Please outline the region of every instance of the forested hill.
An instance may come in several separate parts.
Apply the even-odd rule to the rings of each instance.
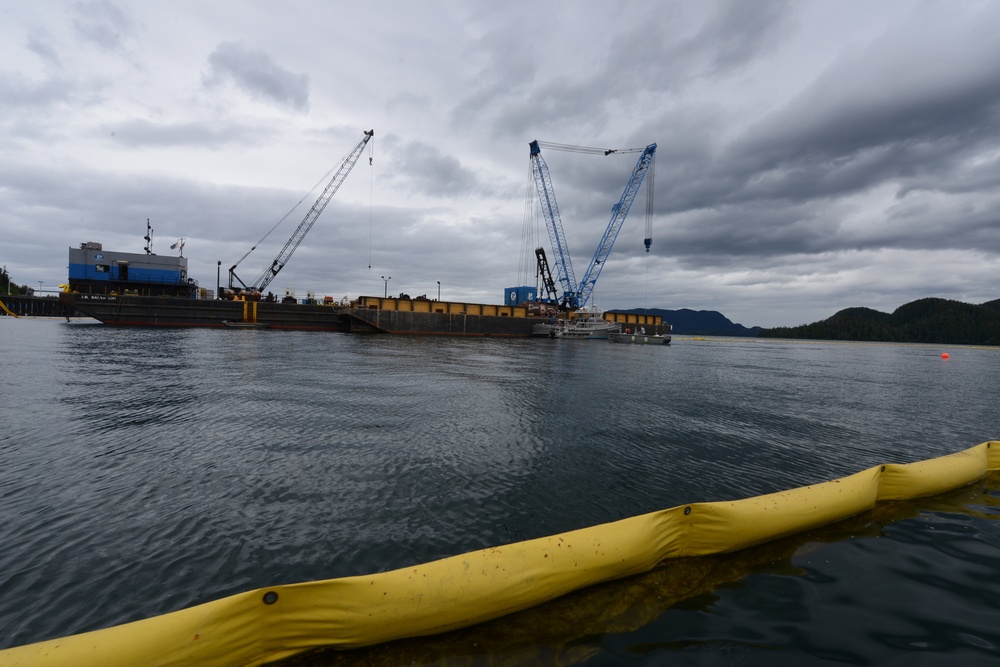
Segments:
[[[759,333],[759,337],[867,341],[906,342],[951,344],[1000,345],[1000,299],[977,305],[937,298],[924,298],[903,305],[890,314],[862,307],[850,308],[840,311],[826,320],[796,327],[784,327],[765,329]]]
[[[643,309],[617,310],[615,312],[647,314],[662,317],[663,321],[669,323],[674,334],[687,335],[743,336],[750,337],[756,336],[761,327],[747,327],[733,322],[717,311],[696,311],[688,309],[670,310],[657,308]]]

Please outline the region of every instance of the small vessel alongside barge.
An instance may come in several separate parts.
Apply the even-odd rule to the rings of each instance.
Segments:
[[[654,334],[617,332],[610,335],[610,339],[613,343],[636,344],[643,345],[647,344],[654,345],[669,345],[672,337],[668,334]]]
[[[610,335],[621,330],[620,325],[609,321],[603,317],[603,313],[595,307],[576,310],[572,319],[561,321],[560,325],[554,332],[555,338],[586,340],[608,340]]]

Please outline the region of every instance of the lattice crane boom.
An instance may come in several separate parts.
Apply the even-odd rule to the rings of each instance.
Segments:
[[[263,271],[258,278],[249,285],[242,285],[248,290],[262,292],[271,282],[286,264],[358,161],[368,141],[373,137],[374,130],[364,131],[361,140],[354,147],[334,174],[316,201],[268,268]],[[233,278],[242,283],[234,272],[236,264],[230,270],[230,287],[233,287]]]
[[[639,158],[619,201],[613,206],[611,218],[597,249],[586,271],[577,291],[578,307],[584,307],[589,299],[605,262],[610,254],[615,241],[646,174],[654,159],[657,146],[654,142],[645,148]],[[644,242],[647,252],[651,243],[651,233],[647,230]]]
[[[552,185],[548,167],[541,155],[538,140],[529,143],[531,169],[549,236],[555,256],[556,280],[562,288],[564,304],[572,308],[577,307],[576,298],[577,286],[571,260],[562,225],[561,218]]]

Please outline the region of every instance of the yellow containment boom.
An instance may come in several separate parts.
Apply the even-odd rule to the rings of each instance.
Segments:
[[[347,649],[463,628],[543,603],[587,586],[648,571],[667,559],[727,553],[828,524],[871,510],[878,501],[912,499],[939,494],[974,482],[1000,467],[1000,441],[990,441],[951,455],[911,464],[886,464],[825,483],[734,501],[690,504],[548,537],[472,552],[390,572],[259,589],[156,617],[101,630],[0,651],[0,665],[12,666],[258,665],[322,646]]]
[[[1,301],[0,302],[0,309],[8,315],[16,318],[20,316],[17,315],[8,309],[6,305]]]

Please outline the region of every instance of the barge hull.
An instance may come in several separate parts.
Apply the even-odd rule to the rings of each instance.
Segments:
[[[112,326],[167,327],[183,328],[188,327],[224,328],[234,323],[255,325],[259,328],[328,331],[344,331],[340,308],[333,306],[221,300],[204,300],[176,297],[109,296],[62,293],[59,298],[67,307]]]
[[[357,308],[345,309],[345,330],[353,333],[376,332],[396,334],[459,336],[472,337],[530,337],[533,325],[542,320],[536,318],[455,313],[423,312]]]
[[[62,293],[59,300],[65,307],[112,326],[184,328],[188,327],[273,329],[473,337],[530,337],[533,325],[544,320],[539,318],[507,315],[486,315],[461,312],[423,312],[331,305],[197,299],[161,296],[113,296],[71,293]]]

